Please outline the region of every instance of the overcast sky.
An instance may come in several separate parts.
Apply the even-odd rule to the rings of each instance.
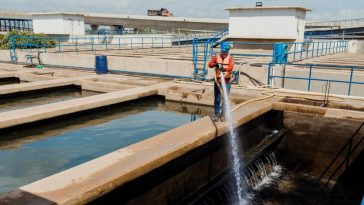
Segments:
[[[147,9],[158,9],[162,7],[167,8],[177,16],[186,17],[226,18],[228,13],[222,9],[231,6],[255,6],[255,2],[260,0],[0,0],[0,10],[23,10],[43,12],[48,11],[92,12],[111,13],[125,14],[146,15]],[[364,0],[261,0],[265,6],[274,5],[289,5],[304,6],[313,10],[307,17],[311,20],[333,20],[357,18],[364,17]]]

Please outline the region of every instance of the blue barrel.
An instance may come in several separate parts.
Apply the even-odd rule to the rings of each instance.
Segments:
[[[96,67],[95,65],[96,69],[96,73],[99,74],[107,74],[108,72],[108,65],[107,56],[101,55],[103,56],[96,56],[96,63],[95,61]]]

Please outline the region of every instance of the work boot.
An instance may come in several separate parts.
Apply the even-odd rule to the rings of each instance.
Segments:
[[[213,115],[212,113],[211,119],[212,121],[217,122],[218,122],[220,118],[219,115],[219,114],[214,113]]]
[[[226,113],[220,113],[220,118],[221,122],[225,122],[226,121],[225,114]]]

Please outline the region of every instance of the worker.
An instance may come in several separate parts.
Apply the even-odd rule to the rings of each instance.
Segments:
[[[231,74],[233,70],[234,66],[233,62],[233,58],[229,53],[231,47],[229,43],[228,42],[224,42],[222,43],[221,44],[221,52],[217,55],[215,55],[209,63],[209,67],[215,69],[215,73],[214,94],[214,105],[215,111],[212,117],[213,122],[214,121],[218,121],[220,119],[221,121],[225,121],[225,115],[226,111],[224,107],[224,103],[222,103],[223,97],[222,89],[221,84],[221,77],[225,77],[226,86],[228,94],[226,95],[229,95],[231,87],[232,76]],[[225,76],[220,76],[220,72],[224,75]]]

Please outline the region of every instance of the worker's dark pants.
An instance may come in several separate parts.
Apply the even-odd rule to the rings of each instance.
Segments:
[[[215,114],[219,114],[221,110],[224,114],[226,112],[224,104],[223,102],[221,107],[221,100],[224,98],[222,92],[221,94],[218,86],[216,82],[215,81],[214,88],[214,94],[215,98],[214,103],[215,110]],[[228,94],[229,95],[231,87],[231,83],[226,83],[227,90]],[[221,87],[221,84],[220,85]],[[221,88],[222,90],[222,87]]]

